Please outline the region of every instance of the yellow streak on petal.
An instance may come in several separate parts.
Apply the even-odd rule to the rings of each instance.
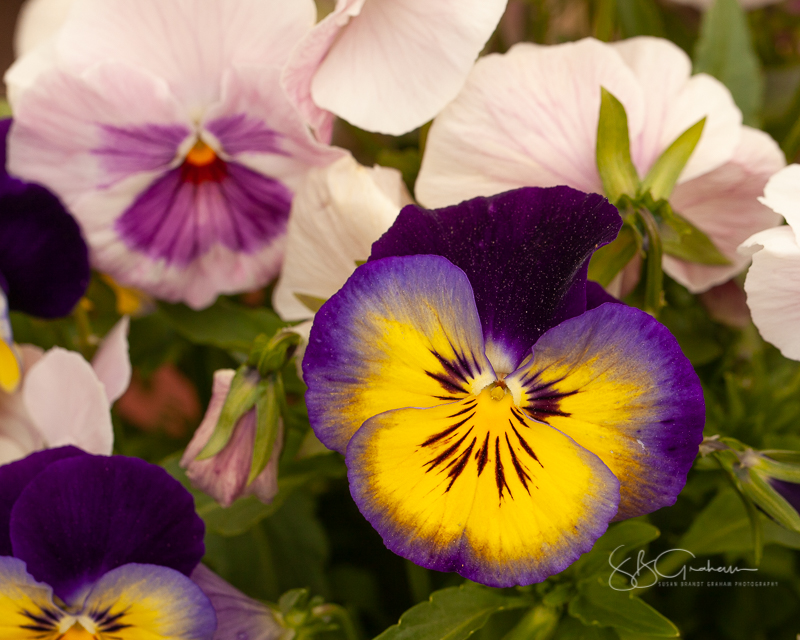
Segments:
[[[97,636],[90,633],[80,624],[76,623],[62,636],[60,640],[97,640]]]
[[[0,388],[4,391],[8,393],[14,392],[18,386],[21,378],[21,369],[19,361],[11,345],[0,339]]]

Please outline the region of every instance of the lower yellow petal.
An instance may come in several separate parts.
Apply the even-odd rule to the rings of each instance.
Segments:
[[[21,378],[21,370],[19,361],[12,346],[4,340],[0,340],[0,389],[8,393],[13,392],[17,387]]]
[[[467,578],[497,587],[537,582],[564,569],[582,553],[589,550],[618,510],[619,483],[601,460],[552,427],[531,420],[514,406],[513,397],[498,385],[461,401],[426,409],[400,409],[369,419],[351,440],[347,454],[351,491],[362,512],[381,534],[388,548],[423,566],[443,571],[456,571]]]

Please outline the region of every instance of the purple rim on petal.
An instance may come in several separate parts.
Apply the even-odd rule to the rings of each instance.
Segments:
[[[44,318],[60,317],[69,314],[87,288],[90,277],[88,250],[78,225],[56,196],[42,186],[26,183],[7,176],[4,163],[0,182],[0,281],[7,296],[9,308]],[[12,120],[0,121],[1,146],[5,155],[6,138]]]
[[[192,496],[162,468],[135,458],[86,455],[54,462],[32,479],[19,496],[11,512],[10,535],[14,556],[26,562],[29,572],[37,579],[51,585],[57,595],[66,601],[86,591],[102,575],[115,568],[129,563],[154,564],[174,569],[188,576],[198,564],[204,553],[204,523],[195,512]]]
[[[621,227],[621,219],[615,207],[599,194],[587,194],[565,186],[548,188],[522,188],[486,198],[475,198],[454,206],[429,211],[413,205],[406,206],[390,229],[373,245],[370,260],[393,256],[432,254],[444,256],[466,273],[472,285],[486,341],[499,343],[517,366],[536,340],[552,326],[586,311],[586,276],[589,259],[594,251],[613,240]]]
[[[219,244],[234,252],[254,253],[285,233],[292,199],[291,191],[280,182],[257,173],[237,163],[224,161],[217,157],[210,163],[199,167],[185,161],[181,167],[170,170],[151,184],[118,219],[114,227],[129,247],[168,264],[184,267],[205,254]]]
[[[0,556],[8,556],[13,554],[10,536],[10,521],[12,508],[22,492],[34,478],[51,464],[57,461],[72,457],[90,455],[73,446],[67,446],[35,452],[23,459],[0,466]]]

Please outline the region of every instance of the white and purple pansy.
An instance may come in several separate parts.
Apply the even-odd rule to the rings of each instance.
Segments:
[[[565,187],[525,188],[432,211],[407,205],[387,233],[373,245],[372,256],[316,314],[303,364],[310,422],[321,442],[346,455],[351,492],[360,509],[391,550],[425,567],[457,573],[490,586],[530,585],[562,570],[591,548],[611,521],[642,515],[674,503],[702,440],[704,405],[699,380],[669,331],[644,312],[616,303],[586,277],[588,260],[596,249],[614,239],[622,220],[605,198]]]
[[[6,76],[16,117],[9,144],[9,167],[13,174],[45,184],[65,200],[85,231],[94,266],[124,284],[139,287],[160,298],[184,302],[196,308],[207,306],[221,293],[237,292],[265,285],[279,270],[293,192],[309,167],[327,165],[345,152],[317,143],[280,89],[280,73],[292,47],[313,26],[315,10],[312,0],[287,3],[276,0],[143,0],[133,4],[119,0],[77,0],[57,34],[18,60]]]
[[[134,458],[93,456],[71,446],[34,453],[26,459],[0,467],[0,636],[29,640],[54,637],[66,640],[109,639],[129,640],[146,637],[186,640],[212,640],[217,624],[212,602],[190,578],[204,553],[202,520],[196,515],[191,495],[159,467]]]

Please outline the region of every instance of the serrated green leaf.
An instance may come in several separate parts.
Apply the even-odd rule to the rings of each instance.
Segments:
[[[659,226],[664,253],[683,260],[700,264],[725,266],[731,264],[730,260],[721,253],[706,234],[686,219],[667,207],[663,207],[660,212],[667,214],[662,216]]]
[[[616,239],[607,245],[603,246],[594,253],[590,261],[588,273],[589,279],[597,282],[602,286],[608,286],[616,275],[621,271],[640,250],[642,242],[641,235],[632,227],[628,225],[623,225]]]
[[[287,326],[275,313],[267,309],[246,307],[223,298],[210,307],[199,311],[193,310],[182,304],[159,303],[159,310],[173,327],[185,337],[194,343],[213,346],[232,351],[248,353],[255,338],[261,334],[274,335],[278,329]]]
[[[734,100],[742,112],[744,123],[753,126],[759,126],[764,90],[764,83],[758,58],[753,45],[747,17],[738,0],[715,0],[714,4],[704,13],[694,56],[694,72],[706,72],[718,79],[730,90]]]
[[[652,198],[656,201],[669,198],[678,179],[700,139],[706,120],[705,116],[681,134],[659,157],[653,165],[642,183],[641,193],[649,192]]]
[[[631,632],[647,634],[658,637],[679,637],[680,633],[677,627],[668,619],[648,604],[633,596],[632,592],[615,591],[602,579],[591,579],[580,583],[578,596],[571,601],[568,608],[570,615],[579,619],[586,625],[620,628]]]
[[[491,615],[501,610],[531,606],[532,602],[526,598],[506,595],[500,591],[469,584],[441,590],[433,593],[428,601],[414,606],[402,615],[398,624],[391,627],[378,636],[375,640],[464,640],[483,626]]]
[[[624,107],[619,100],[603,87],[601,87],[601,101],[596,150],[596,159],[605,194],[612,204],[617,204],[622,196],[626,195],[632,198],[636,196],[639,184],[639,178],[631,159],[627,116]]]
[[[325,299],[305,294],[294,292],[295,298],[303,304],[308,309],[313,313],[317,312],[327,300]]]

